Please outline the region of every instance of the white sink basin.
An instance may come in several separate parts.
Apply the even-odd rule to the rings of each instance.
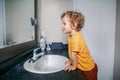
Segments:
[[[37,60],[37,61],[33,63],[29,63],[29,60],[27,60],[24,64],[25,71],[26,70],[30,72],[37,73],[45,74],[57,72],[63,70],[65,65],[65,62],[68,61],[68,58],[64,57],[65,56],[55,55],[47,55],[43,56]]]

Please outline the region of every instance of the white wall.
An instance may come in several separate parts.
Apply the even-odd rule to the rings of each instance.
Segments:
[[[47,42],[60,42],[67,43],[66,35],[64,34],[63,33],[61,29],[61,21],[60,17],[62,13],[68,10],[73,10],[73,0],[38,0],[38,17],[40,30],[44,30],[46,34],[46,38]]]
[[[101,80],[113,80],[113,73],[114,57],[115,40],[115,24],[116,8],[116,0],[75,0],[75,3],[73,4],[77,4],[74,7],[74,9],[77,9],[77,11],[81,11],[85,16],[86,21],[85,24],[84,28],[83,28],[82,32],[85,38],[89,48],[91,52],[91,54],[98,65],[99,70],[98,75],[98,79]]]

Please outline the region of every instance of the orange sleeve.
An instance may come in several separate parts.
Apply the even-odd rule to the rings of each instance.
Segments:
[[[75,38],[74,36],[72,40],[71,51],[79,52],[80,50],[80,40],[79,37],[78,39],[76,35]]]

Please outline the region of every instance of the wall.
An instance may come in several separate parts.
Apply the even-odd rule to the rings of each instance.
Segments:
[[[60,17],[62,13],[68,10],[73,10],[73,0],[38,0],[38,16],[39,24],[38,22],[40,29],[40,30],[44,30],[46,34],[46,38],[47,42],[60,42],[67,43],[66,36],[68,35],[64,35],[61,29],[61,21]],[[39,36],[40,38],[40,35]]]
[[[85,16],[85,20],[86,19],[85,25],[82,31],[83,35],[85,38],[89,48],[91,52],[91,54],[94,59],[98,65],[99,70],[98,75],[98,80],[113,80],[113,74],[114,58],[115,41],[115,26],[116,10],[116,0],[75,0],[74,5],[75,3],[74,9],[77,9],[77,11],[81,11]]]
[[[112,80],[120,80],[120,68],[119,70],[120,66],[120,0],[117,0],[117,6],[116,13],[117,11],[116,16],[116,30],[115,43],[115,50],[114,63],[114,79]]]

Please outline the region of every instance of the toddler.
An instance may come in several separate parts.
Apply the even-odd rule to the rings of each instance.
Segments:
[[[69,59],[71,59],[64,64],[66,65],[64,69],[66,71],[71,71],[76,69],[77,68],[81,70],[81,72],[82,70],[85,76],[86,76],[87,80],[97,80],[97,75],[98,69],[96,64],[90,55],[90,52],[82,35],[80,32],[84,25],[84,17],[81,12],[72,11],[68,11],[64,13],[63,13],[61,17],[62,23],[62,29],[63,33],[68,34],[69,34],[68,39],[68,49]]]

